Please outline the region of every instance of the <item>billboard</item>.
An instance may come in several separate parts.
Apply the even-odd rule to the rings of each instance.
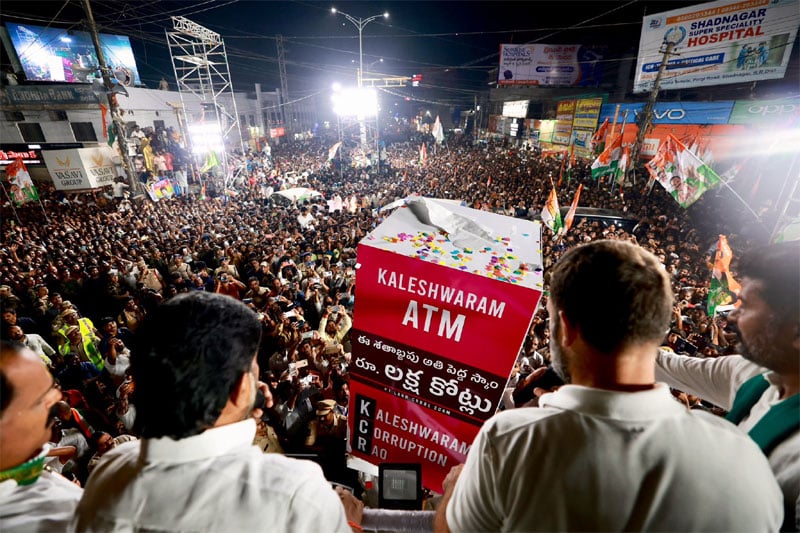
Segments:
[[[97,188],[110,185],[119,174],[113,159],[118,157],[110,147],[101,145],[96,147],[61,150],[44,150],[42,153],[56,190],[77,190]]]
[[[576,100],[565,100],[559,102],[557,105],[556,123],[552,138],[552,142],[556,144],[570,145],[572,128],[576,106]]]
[[[719,0],[644,17],[643,22],[633,92],[645,92],[651,90],[663,57],[662,45],[665,41],[675,43],[673,50],[674,56],[668,59],[666,70],[661,81],[661,89],[676,89],[784,78],[800,21],[800,11],[797,0]]]
[[[657,102],[653,108],[652,124],[727,124],[731,115],[734,101],[719,101],[717,102]],[[604,104],[600,110],[599,123],[603,122],[607,117],[612,124],[616,114],[617,122],[621,123],[626,112],[628,113],[627,123],[635,123],[644,108],[644,103],[634,103],[632,104]],[[615,112],[619,106],[619,113]]]
[[[354,323],[352,333],[351,395],[349,423],[353,455],[371,463],[391,462],[422,463],[423,486],[437,491],[451,467],[464,462],[473,439],[483,423],[494,414],[538,304],[542,292],[541,223],[498,215],[428,198],[416,198],[392,214],[359,243]]]
[[[529,100],[522,100],[518,101],[509,101],[503,103],[503,110],[502,115],[507,117],[522,118],[526,118],[529,104]]]
[[[13,46],[28,80],[76,83],[91,83],[95,78],[99,78],[98,61],[90,34],[86,32],[8,22],[6,27]],[[130,86],[141,84],[129,37],[118,35],[100,34],[100,41],[106,63],[117,80],[123,85]]]
[[[589,46],[576,44],[570,45],[526,44],[502,44],[500,50],[500,61],[498,73],[498,86],[519,85],[580,86],[598,86],[602,79],[601,62],[605,55],[604,47]]]
[[[744,124],[755,125],[772,128],[779,127],[787,127],[798,124],[798,119],[800,115],[800,97],[792,96],[778,100],[744,100],[735,102],[729,120],[729,124]]]

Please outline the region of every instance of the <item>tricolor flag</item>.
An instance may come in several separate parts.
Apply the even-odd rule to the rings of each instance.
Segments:
[[[549,228],[553,232],[554,237],[558,235],[563,226],[555,186],[553,186],[547,201],[541,213],[541,219],[543,224]]]
[[[624,183],[625,174],[629,165],[630,159],[630,147],[626,145],[623,147],[621,156],[617,167],[615,171],[614,175],[620,185],[620,191]]]
[[[729,270],[731,260],[733,256],[732,252],[725,235],[719,235],[709,291],[707,307],[709,316],[713,317],[717,307],[731,303],[741,290],[741,286],[733,277]]]
[[[607,117],[602,124],[597,130],[593,136],[591,140],[592,153],[597,154],[601,153],[605,147],[605,140],[608,133],[609,127],[609,120]]]
[[[200,199],[201,201],[205,201],[206,199],[206,185],[204,182],[201,187],[200,194]]]
[[[340,141],[336,143],[329,149],[328,158],[329,161],[333,160],[336,156],[337,152],[343,143]]]
[[[575,194],[575,196],[568,212],[564,220],[564,226],[563,233],[566,234],[569,230],[571,228],[578,205],[580,195],[584,184],[580,184]]]
[[[597,179],[603,176],[610,174],[616,176],[616,171],[618,167],[622,149],[622,135],[618,134],[612,141],[610,145],[603,150],[603,151],[591,165],[591,175],[593,179]]]
[[[486,186],[489,187],[490,187],[492,183],[492,178],[490,174],[487,179]]]
[[[682,207],[686,208],[699,199],[704,192],[720,183],[721,179],[714,171],[677,139],[670,134],[661,145],[656,155],[646,166],[652,177],[657,180],[673,197]]]
[[[31,201],[39,201],[38,191],[35,186],[25,165],[22,158],[17,158],[6,167],[6,178],[9,183],[9,187],[11,196],[15,205],[19,206]]]
[[[426,146],[423,142],[420,147],[419,154],[420,152],[420,164],[424,164],[427,158],[427,151]]]

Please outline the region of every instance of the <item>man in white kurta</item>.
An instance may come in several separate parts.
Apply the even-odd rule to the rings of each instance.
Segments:
[[[444,482],[443,504],[437,515],[438,528],[456,531],[618,531],[626,530],[705,531],[776,531],[783,519],[782,496],[765,457],[753,441],[727,421],[702,411],[691,411],[672,398],[668,386],[655,382],[655,358],[670,320],[672,298],[670,281],[656,257],[642,248],[623,241],[599,240],[573,249],[562,256],[551,272],[549,307],[552,366],[567,385],[550,394],[538,394],[540,407],[506,410],[486,422],[473,443],[464,466],[455,467]],[[608,308],[601,313],[585,302],[604,302]]]
[[[315,464],[264,453],[253,444],[257,426],[253,417],[261,417],[263,408],[273,405],[270,390],[258,382],[259,368],[255,357],[261,337],[261,324],[254,312],[238,301],[218,294],[195,291],[169,299],[148,315],[137,331],[137,349],[130,368],[137,389],[132,398],[137,412],[136,424],[143,439],[123,444],[104,454],[91,474],[76,513],[75,527],[79,531],[265,531],[318,531],[351,532],[348,522],[360,523],[363,504],[357,504],[353,494],[336,494]],[[256,406],[257,392],[264,394],[263,404]]]

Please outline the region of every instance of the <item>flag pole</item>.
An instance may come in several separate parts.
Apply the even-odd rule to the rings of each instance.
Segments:
[[[37,194],[40,207],[42,210],[44,217],[49,225],[50,221],[42,201],[41,199],[41,195]]]
[[[4,185],[2,188],[11,206],[14,213],[14,215],[20,227],[23,225],[19,217],[13,200],[9,194],[8,191]]]
[[[629,109],[626,109],[623,115],[623,121],[621,126],[620,135],[620,159],[624,151],[624,138],[625,128],[627,124],[628,113]],[[609,185],[609,193],[613,195],[614,185],[612,176],[611,182]],[[620,179],[620,191],[624,183],[625,174],[624,171]],[[617,164],[619,165],[619,161]]]
[[[738,192],[725,181],[720,180],[722,184],[730,190],[737,199],[741,201],[741,202],[747,209],[747,210],[751,212],[758,222],[765,230],[769,231],[765,224],[763,222],[760,217],[749,205],[738,193]]]

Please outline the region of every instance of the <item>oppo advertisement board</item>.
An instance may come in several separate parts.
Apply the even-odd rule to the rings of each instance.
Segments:
[[[767,126],[771,127],[780,126],[796,125],[800,114],[800,97],[790,97],[785,99],[775,100],[753,100],[735,101],[729,122],[729,124],[747,124]]]
[[[642,29],[633,92],[645,92],[651,90],[663,58],[662,46],[665,41],[674,43],[673,56],[668,59],[666,71],[661,81],[661,89],[677,89],[784,78],[800,21],[800,11],[797,0],[754,0],[744,1],[720,0],[643,17]]]
[[[13,46],[28,80],[33,81],[65,82],[74,83],[91,83],[95,78],[99,78],[98,61],[90,34],[86,32],[7,22],[6,27]],[[111,69],[115,78],[123,85],[130,86],[141,84],[129,37],[120,35],[100,34],[100,41],[107,66]]]
[[[498,86],[521,85],[575,86],[598,86],[602,79],[601,61],[605,54],[605,47],[588,46],[575,44],[569,45],[529,44],[501,44],[498,77]]]
[[[399,208],[360,242],[352,341],[350,431],[353,455],[373,464],[385,462],[421,463],[424,487],[438,491],[450,468],[465,461],[469,448],[481,425],[496,412],[505,386],[541,296],[541,223],[498,215],[419,196],[406,207]]]

